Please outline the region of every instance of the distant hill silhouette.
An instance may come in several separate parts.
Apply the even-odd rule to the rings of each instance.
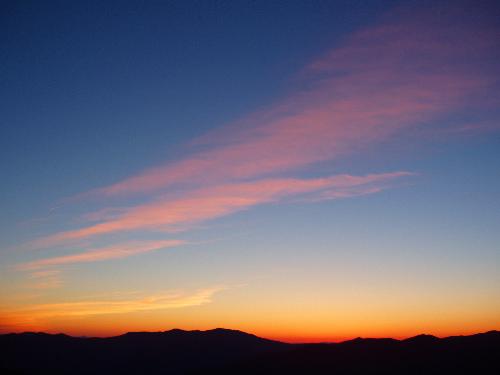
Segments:
[[[133,332],[111,338],[83,338],[73,337],[62,334],[28,333],[0,335],[0,368],[16,373],[37,374],[42,373],[53,374],[57,373],[78,374],[113,373],[142,374],[153,373],[176,374],[233,362],[265,353],[275,353],[288,349],[290,345],[265,339],[239,331],[222,329],[203,331],[186,331],[175,329],[164,332]]]
[[[500,374],[500,332],[494,331],[475,335],[450,337],[441,339],[433,336],[421,335],[404,340],[386,339],[365,339],[359,338],[335,344],[288,344],[265,339],[239,331],[223,329],[204,331],[186,331],[175,329],[163,332],[135,332],[108,338],[81,338],[68,336],[63,334],[29,333],[0,335],[0,370],[7,374],[187,374],[191,373],[264,374],[453,374],[461,373],[480,374]]]

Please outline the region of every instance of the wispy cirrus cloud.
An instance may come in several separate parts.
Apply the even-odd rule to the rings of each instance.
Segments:
[[[6,308],[1,311],[0,316],[3,326],[11,330],[25,329],[31,326],[40,327],[45,322],[51,319],[78,318],[83,318],[100,315],[133,313],[143,311],[174,309],[205,305],[211,302],[214,295],[218,292],[228,288],[223,286],[216,286],[201,289],[189,294],[176,291],[152,295],[130,299],[98,300],[86,300],[60,303],[38,304],[31,305],[14,308]]]
[[[262,204],[279,202],[289,199],[308,201],[342,198],[375,193],[392,186],[391,181],[408,176],[408,172],[376,173],[364,176],[340,175],[309,179],[298,177],[306,167],[323,162],[338,160],[340,156],[362,152],[367,147],[395,137],[415,127],[437,123],[464,110],[479,112],[492,103],[488,94],[492,85],[498,84],[497,69],[492,68],[492,57],[500,47],[498,29],[483,27],[476,22],[463,22],[468,10],[393,12],[378,24],[350,35],[338,46],[306,66],[300,73],[300,87],[282,99],[264,109],[248,115],[230,125],[215,130],[193,142],[197,149],[185,157],[144,171],[111,185],[94,190],[89,194],[109,198],[138,194],[148,198],[148,202],[130,207],[107,207],[84,216],[98,223],[81,228],[61,232],[35,240],[27,247],[40,248],[74,242],[112,233],[155,230],[170,231],[189,228],[195,224],[221,217]],[[84,261],[106,255],[82,253],[53,259],[62,262]],[[454,22],[460,17],[459,28]]]
[[[440,12],[397,12],[377,25],[348,36],[342,44],[308,65],[301,74],[303,87],[268,108],[245,117],[235,123],[206,135],[196,142],[203,150],[176,161],[144,171],[114,184],[96,190],[91,193],[110,197],[158,191],[177,185],[212,184],[244,179],[252,179],[299,170],[314,163],[333,160],[339,156],[358,152],[368,145],[374,144],[399,134],[410,128],[441,119],[463,109],[479,111],[487,104],[489,87],[498,80],[497,72],[491,69],[491,57],[499,47],[500,33],[474,23],[463,22],[465,11],[447,10]],[[460,28],[453,22],[460,16]]]
[[[165,240],[161,241],[151,241],[137,242],[132,241],[127,243],[114,245],[85,251],[68,255],[41,259],[17,265],[17,269],[27,271],[56,266],[78,263],[85,263],[103,261],[113,259],[118,259],[145,253],[178,246],[185,244],[185,241],[177,240]],[[36,271],[32,272],[32,277],[46,277],[50,276],[59,271],[53,270],[48,271]]]
[[[176,199],[167,198],[130,208],[116,217],[88,227],[60,233],[35,241],[33,245],[37,247],[52,246],[69,241],[83,239],[109,233],[137,230],[160,230],[164,231],[175,230],[180,226],[186,226],[228,215],[261,204],[275,202],[291,197],[310,199],[310,194],[318,194],[316,198],[323,199],[342,198],[377,192],[387,187],[390,181],[412,174],[407,172],[392,172],[394,173],[376,174],[361,176],[341,175],[312,179],[295,179],[291,178],[275,179],[265,179],[249,182],[220,185],[191,191]],[[66,262],[93,260],[97,258],[114,256],[119,257],[123,254],[127,254],[126,250],[112,248],[53,259],[49,262],[68,263]],[[40,265],[42,261],[38,261],[33,265]]]

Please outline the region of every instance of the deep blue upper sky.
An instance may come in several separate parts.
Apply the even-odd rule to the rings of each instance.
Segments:
[[[2,112],[0,146],[2,151],[1,166],[5,179],[2,185],[2,207],[9,206],[13,216],[26,204],[41,209],[39,195],[54,199],[108,183],[176,154],[178,144],[266,104],[290,85],[290,77],[311,59],[336,43],[339,38],[367,23],[395,2],[331,1],[247,2],[243,1],[121,2],[84,1],[5,2],[1,14],[0,50]]]

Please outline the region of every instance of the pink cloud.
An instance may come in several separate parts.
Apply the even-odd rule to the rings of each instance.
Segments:
[[[444,16],[430,16],[422,12],[415,14],[400,12],[395,15],[397,21],[390,20],[369,29],[363,30],[348,37],[342,45],[310,64],[301,74],[306,88],[298,91],[266,109],[250,115],[231,125],[199,139],[197,143],[205,149],[181,160],[150,169],[112,185],[98,189],[94,193],[110,196],[159,191],[174,185],[211,184],[268,176],[298,170],[314,163],[335,159],[341,155],[357,152],[364,147],[394,136],[408,128],[438,119],[466,105],[477,109],[481,106],[480,97],[486,92],[494,77],[489,69],[482,69],[481,63],[498,45],[497,36],[486,30],[478,30],[476,25],[468,25],[458,28],[453,25],[454,13]]]
[[[171,247],[180,246],[186,242],[178,240],[165,240],[163,241],[150,241],[138,243],[136,242],[115,245],[91,250],[69,255],[41,259],[19,265],[17,269],[24,270],[35,270],[43,268],[68,264],[94,262],[122,258]],[[52,276],[59,271],[53,270],[48,271],[37,271],[32,273],[33,277],[45,277]]]
[[[393,172],[395,173],[375,174],[363,176],[339,175],[330,177],[311,179],[264,179],[251,182],[228,184],[211,187],[188,192],[183,196],[173,199],[169,198],[130,208],[117,217],[94,225],[79,229],[60,233],[35,241],[34,247],[42,247],[56,245],[67,241],[78,240],[104,234],[124,231],[139,230],[170,230],[175,231],[176,228],[220,217],[249,208],[256,205],[279,201],[289,197],[300,197],[310,199],[310,194],[320,194],[316,197],[323,199],[341,198],[376,192],[385,188],[388,182],[394,179],[410,175],[408,172]],[[77,260],[84,261],[88,259],[118,257],[122,254],[128,254],[128,250],[113,248],[55,259],[59,262],[73,262]],[[136,252],[135,247],[131,252]]]
[[[458,28],[452,21],[459,18],[454,11],[425,13],[421,11],[406,12],[399,10],[377,25],[350,35],[337,47],[306,66],[299,74],[302,80],[300,89],[266,108],[244,117],[234,123],[216,130],[194,141],[196,151],[182,159],[149,169],[109,186],[98,189],[90,193],[107,197],[146,194],[153,202],[129,208],[106,208],[85,217],[98,222],[83,228],[58,233],[32,242],[29,247],[45,247],[122,231],[149,230],[173,231],[262,204],[280,201],[289,198],[306,201],[341,198],[375,193],[387,188],[389,181],[408,174],[404,172],[358,176],[341,175],[314,179],[288,178],[292,173],[299,173],[315,163],[335,160],[342,156],[362,152],[366,147],[394,138],[415,127],[437,122],[464,109],[479,111],[483,106],[491,85],[498,80],[488,65],[492,52],[500,49],[498,33],[462,20]]]

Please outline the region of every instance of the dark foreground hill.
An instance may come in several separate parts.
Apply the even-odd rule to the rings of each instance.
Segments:
[[[194,331],[172,330],[164,332],[136,332],[108,338],[79,338],[61,334],[55,335],[40,333],[9,334],[0,336],[0,368],[18,373],[35,374],[45,373],[50,374],[116,374],[176,374],[233,363],[240,360],[254,357],[267,353],[276,353],[289,349],[287,344],[264,339],[238,331],[222,329],[215,329],[207,331]]]
[[[310,344],[295,348],[287,352],[278,353],[265,357],[257,358],[224,368],[220,373],[251,374],[403,374],[500,374],[500,332],[492,331],[486,333],[469,336],[462,336],[450,337],[441,339],[433,336],[423,335],[404,340],[384,339],[357,339],[335,344]]]
[[[60,334],[30,333],[0,335],[0,371],[7,374],[181,374],[188,373],[261,374],[380,374],[500,374],[500,332],[495,331],[469,336],[459,336],[440,339],[432,336],[423,335],[404,340],[384,339],[357,339],[335,344],[287,344],[264,339],[239,331],[216,329],[207,331],[189,331],[175,330],[153,333],[132,333],[110,338],[78,338]]]

